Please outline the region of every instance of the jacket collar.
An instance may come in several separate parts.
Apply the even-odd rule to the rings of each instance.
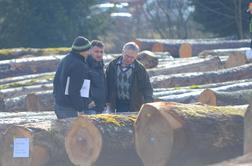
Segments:
[[[104,65],[103,61],[97,61],[90,55],[89,55],[86,60],[88,64],[91,68],[95,68],[100,69],[104,67]]]
[[[78,59],[85,63],[86,63],[86,59],[78,53],[71,51],[70,54],[70,56],[74,56],[73,57]]]

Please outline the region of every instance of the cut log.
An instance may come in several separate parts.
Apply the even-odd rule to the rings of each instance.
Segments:
[[[141,109],[135,125],[135,138],[136,150],[139,156],[142,160],[145,166],[164,166],[168,165],[175,166],[200,166],[225,160],[242,154],[243,146],[243,117],[247,106],[231,107],[218,107],[186,104],[157,102],[157,103],[144,104]]]
[[[248,107],[245,115],[244,124],[244,154],[252,153],[252,125],[251,127],[252,123],[252,109],[251,105],[252,103],[252,99],[249,106],[250,107]]]
[[[239,54],[237,55],[241,54],[246,55],[246,51],[250,50],[250,48],[248,47],[244,47],[242,48],[237,48],[223,49],[219,49],[205,50],[199,53],[198,56],[201,57],[206,57],[210,55],[213,56],[227,56],[227,57],[231,55],[235,55]]]
[[[49,83],[50,84],[35,85],[29,86],[25,86],[14,88],[9,88],[1,90],[0,91],[1,95],[2,93],[3,98],[12,98],[21,96],[36,92],[46,91],[54,89],[53,88],[53,84]]]
[[[208,89],[210,88],[215,91],[228,92],[237,91],[241,90],[252,89],[252,80],[250,79],[245,79],[247,80],[233,81],[225,82],[213,84],[195,85],[193,85],[189,87],[162,88],[154,88],[154,95],[155,97],[159,97],[173,95],[177,95],[185,93],[189,93],[199,91],[203,92],[202,91],[208,88]]]
[[[1,151],[2,156],[4,160],[1,160],[2,166],[10,166],[8,165],[17,166],[39,166],[54,165],[69,166],[73,166],[66,153],[64,143],[65,134],[72,120],[73,119],[65,119],[61,120],[56,120],[46,121],[42,123],[38,123],[24,124],[22,126],[18,126],[14,125],[7,130],[3,137]],[[29,158],[13,158],[12,153],[13,155],[13,147],[12,145],[15,138],[29,138]]]
[[[230,55],[226,62],[225,61],[224,68],[229,68],[243,65],[247,63],[248,63],[248,62],[247,58],[245,54],[232,54],[234,55]]]
[[[84,116],[78,117],[78,119],[74,121],[71,127],[66,136],[65,143],[67,153],[71,161],[76,165],[85,166],[89,166],[93,165],[98,166],[119,166],[141,166],[142,164],[136,153],[134,146],[134,141],[133,137],[134,133],[133,125],[137,115],[110,115],[100,114],[102,115],[88,116],[89,117]]]
[[[0,154],[0,165],[2,166],[7,164],[5,164],[1,165],[2,161],[5,161],[3,149],[3,148],[7,145],[2,142],[4,135],[9,128],[14,125],[20,125],[30,123],[35,123],[44,122],[50,120],[57,119],[54,112],[50,112],[34,113],[30,112],[14,113],[10,113],[0,112]],[[19,160],[21,165],[22,165],[23,160],[21,159],[17,159]],[[9,148],[13,148],[13,144],[9,144]],[[24,132],[24,133],[29,135],[26,129]],[[8,157],[12,157],[13,155],[14,154],[9,154],[10,156]],[[19,129],[18,132],[20,131]]]
[[[184,40],[163,40],[143,39],[136,39],[136,43],[138,43],[141,50],[147,50],[155,52],[155,50],[162,51],[169,51],[173,57],[189,57],[198,55],[201,52],[205,50],[209,50],[223,48],[235,48],[248,47],[250,43],[250,40],[206,40],[202,39]]]
[[[192,49],[191,44],[187,43],[182,43],[179,49],[179,56],[182,58],[187,58],[192,56],[193,54],[192,53]]]
[[[0,85],[5,87],[1,87],[1,89],[5,89],[7,85],[4,84],[9,84],[14,82],[18,83],[23,81],[24,82],[28,80],[30,80],[34,82],[36,80],[50,79],[53,78],[53,77],[55,73],[53,72],[48,72],[50,73],[34,74],[28,75],[15,77],[11,77],[2,79],[0,79]]]
[[[252,164],[252,154],[248,154],[246,155],[245,155],[238,157],[237,158],[226,161],[219,163],[211,165],[208,166],[251,166]]]
[[[42,56],[53,55],[64,55],[71,50],[69,49],[71,48],[44,48],[40,49],[34,48],[15,48],[11,49],[1,49],[0,52],[0,60],[19,59],[17,58],[35,57]]]
[[[13,98],[3,99],[0,102],[0,111],[9,112],[31,111],[37,112],[42,111],[50,111],[54,110],[54,98],[52,92],[53,91],[45,91],[43,92],[39,92],[33,93],[26,95]]]
[[[156,58],[154,53],[150,51],[145,50],[145,51],[140,52],[138,55],[137,59],[144,65],[146,69],[151,68],[153,68],[157,66],[158,64],[158,59]]]
[[[178,63],[177,64],[172,66],[168,65],[166,66],[168,67],[163,68],[148,70],[148,72],[150,76],[165,75],[181,73],[197,72],[214,71],[218,70],[223,68],[222,64],[219,58],[217,57],[209,57],[211,58],[201,59],[200,59],[196,61],[190,61],[192,62],[182,64]]]
[[[229,81],[235,80],[239,80],[252,78],[252,64],[247,64],[245,65],[236,67],[228,69],[225,69],[217,71],[206,72],[188,73],[179,74],[167,76],[165,75],[155,76],[151,78],[151,81],[154,88],[164,88],[180,86],[185,86],[196,85],[214,83]]]
[[[252,90],[250,89],[237,91],[227,92],[221,92],[219,91],[217,92],[210,89],[205,89],[200,95],[198,101],[203,104],[213,105],[214,106],[235,105],[249,104],[252,99]]]
[[[60,61],[64,56],[48,56],[44,57],[39,57],[22,59],[8,60],[4,61],[0,61],[0,78],[4,78],[9,77],[24,75],[42,73],[55,71],[55,70],[57,66]]]

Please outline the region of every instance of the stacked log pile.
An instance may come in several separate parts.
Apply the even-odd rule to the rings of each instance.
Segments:
[[[252,151],[251,121],[252,115],[249,111],[251,107],[245,112],[252,99],[252,67],[251,60],[247,59],[246,52],[248,48],[234,49],[238,47],[247,47],[247,41],[227,41],[217,40],[211,41],[170,41],[166,43],[139,42],[142,48],[152,47],[156,52],[144,51],[140,53],[138,59],[145,67],[150,76],[151,83],[154,88],[154,99],[161,102],[144,104],[138,115],[134,114],[80,116],[76,118],[57,121],[54,112],[54,99],[52,93],[52,82],[56,67],[63,55],[29,56],[10,56],[5,60],[0,61],[0,166],[15,165],[39,166],[60,165],[100,166],[105,165],[116,166],[120,165],[153,166],[200,166],[219,162],[243,155],[243,149],[246,154]],[[13,158],[13,142],[14,138],[29,138],[30,158]],[[113,59],[119,56],[119,54],[109,54],[104,57],[105,66]],[[245,156],[237,160],[237,164],[244,160]],[[188,58],[174,58],[178,55]],[[215,50],[221,48],[229,48],[233,49]],[[23,57],[19,59],[10,59],[14,57]],[[215,49],[202,52],[206,49]],[[245,132],[243,137],[243,127]]]
[[[169,51],[173,57],[187,57],[196,56],[201,52],[205,50],[219,49],[238,48],[245,47],[249,47],[250,41],[251,40],[202,40],[198,39],[184,40],[163,40],[143,39],[136,39],[135,41],[139,46],[142,50],[149,50],[155,52]]]

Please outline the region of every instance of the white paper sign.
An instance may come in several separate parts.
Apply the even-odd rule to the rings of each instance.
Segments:
[[[246,55],[247,59],[252,59],[252,50],[246,50]]]
[[[14,158],[23,157],[29,157],[29,138],[14,138],[13,156]]]
[[[67,77],[67,80],[65,90],[65,95],[69,95],[69,89],[70,77]]]
[[[80,92],[81,97],[85,97],[88,98],[89,96],[90,84],[90,80],[84,79],[84,81],[81,89]]]

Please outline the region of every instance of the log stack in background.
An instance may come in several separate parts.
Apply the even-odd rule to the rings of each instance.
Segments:
[[[168,40],[170,41],[138,42],[145,48],[150,47],[153,52],[145,51],[140,53],[138,59],[147,69],[154,88],[154,96],[156,100],[185,103],[192,104],[166,103],[154,103],[144,105],[139,115],[104,115],[82,116],[72,119],[58,121],[52,111],[54,103],[52,92],[52,81],[57,64],[63,56],[57,53],[51,54],[37,54],[31,55],[19,54],[2,58],[7,60],[0,61],[0,119],[0,150],[1,166],[12,165],[26,165],[31,166],[60,165],[101,166],[106,165],[159,166],[200,166],[217,162],[242,155],[243,149],[243,118],[247,105],[239,106],[251,103],[252,78],[250,61],[245,54],[248,48],[238,48],[248,46],[249,41],[205,40]],[[13,137],[27,137],[31,140],[30,158],[12,159]],[[245,118],[245,126],[244,149],[246,153],[251,152],[252,143],[251,128],[251,115],[248,108]],[[121,54],[109,54],[104,56],[105,66],[113,59]],[[208,105],[235,105],[223,107]],[[178,55],[185,58],[174,58]],[[11,59],[15,57],[20,59]]]
[[[201,52],[205,50],[220,49],[230,48],[234,48],[249,47],[250,41],[251,40],[207,40],[201,39],[181,40],[165,40],[159,39],[161,40],[145,39],[136,39],[135,41],[141,49],[142,50],[149,50],[155,52],[169,51],[173,57],[187,57],[196,56]]]

